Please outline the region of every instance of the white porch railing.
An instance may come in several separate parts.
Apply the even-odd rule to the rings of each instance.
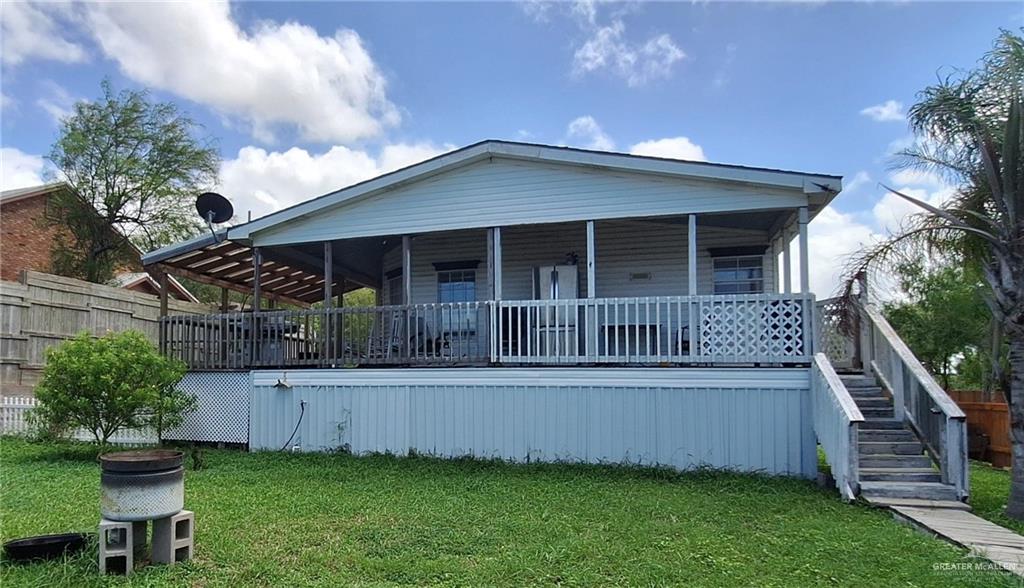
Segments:
[[[816,353],[812,362],[810,376],[812,412],[815,433],[824,451],[838,490],[845,500],[853,500],[859,490],[858,443],[859,425],[865,419],[824,353]]]
[[[502,301],[497,303],[497,334],[492,350],[495,360],[504,363],[531,363],[554,364],[578,363],[640,364],[649,363],[805,363],[810,361],[813,329],[809,328],[813,311],[813,297],[809,295],[758,294],[752,295],[679,296],[554,300]]]
[[[840,320],[835,311],[841,309],[843,303],[837,298],[831,298],[817,301],[815,306],[816,350],[825,354],[833,367],[841,369],[850,369],[855,368],[857,352],[855,342],[856,335],[848,336],[840,330]]]
[[[811,362],[813,299],[812,295],[761,294],[755,295],[642,297],[557,300],[485,301],[207,315],[174,316],[161,318],[161,350],[197,370],[291,367],[338,367],[373,364],[379,365],[496,363],[509,364],[655,364],[659,363],[722,364],[790,364]]]
[[[940,467],[943,482],[954,485],[961,500],[969,494],[966,422],[965,414],[932,377],[874,305],[866,304],[861,309],[861,329],[866,330],[861,340],[866,342],[861,354],[864,362],[893,395],[896,418],[906,420],[915,430]]]

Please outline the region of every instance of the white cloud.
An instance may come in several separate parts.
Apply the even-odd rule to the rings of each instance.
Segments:
[[[53,120],[54,122],[59,124],[63,118],[69,116],[72,112],[75,99],[68,91],[55,82],[47,80],[43,85],[46,90],[48,95],[37,99],[36,105],[46,112]]]
[[[850,193],[869,183],[872,180],[870,175],[867,171],[861,170],[854,174],[854,176],[847,183],[846,181],[842,191]]]
[[[43,172],[45,165],[44,159],[40,156],[27,154],[15,148],[3,147],[0,151],[0,190],[4,191],[38,185],[44,183]]]
[[[255,137],[271,139],[277,126],[296,127],[302,139],[319,142],[349,142],[378,135],[386,127],[399,123],[399,110],[387,99],[385,79],[357,32],[341,28],[331,36],[320,36],[314,28],[294,22],[261,21],[250,31],[242,30],[232,17],[228,3],[96,3],[85,6],[89,28],[105,55],[118,63],[122,72],[138,83],[165,90],[209,106],[223,114],[240,118],[251,126]]]
[[[890,179],[894,184],[914,186],[925,186],[935,188],[945,187],[946,184],[942,177],[935,173],[923,170],[909,168],[895,171],[890,174]]]
[[[608,25],[595,28],[585,43],[574,52],[573,69],[575,74],[580,75],[601,70],[607,70],[624,79],[630,87],[637,87],[656,79],[670,78],[673,65],[687,56],[667,33],[653,36],[640,46],[625,39],[625,23],[621,20],[614,20]]]
[[[868,117],[877,122],[883,122],[902,121],[905,117],[902,111],[904,105],[900,102],[895,100],[887,100],[886,102],[868,107],[861,110],[860,114]]]
[[[84,62],[88,56],[81,45],[62,36],[68,29],[65,22],[67,7],[55,4],[37,4],[25,2],[5,2],[0,20],[0,51],[4,65],[15,66],[31,59],[53,60],[68,63]]]
[[[849,255],[876,239],[878,235],[871,226],[859,220],[855,215],[838,211],[832,206],[828,206],[818,213],[808,227],[808,254],[809,278],[811,290],[820,299],[828,297],[836,292]],[[799,265],[799,256],[794,254],[793,257],[795,269],[792,273],[796,287],[798,287]],[[798,243],[791,245],[791,251],[797,251]]]
[[[221,168],[219,189],[235,203],[236,221],[245,221],[249,212],[256,218],[309,199],[423,160],[452,149],[451,145],[437,146],[431,143],[400,143],[384,146],[376,156],[364,151],[337,145],[322,153],[311,153],[304,149],[295,147],[284,151],[267,151],[259,147],[249,146],[240,149],[236,158],[224,161]]]
[[[706,161],[707,159],[701,146],[694,143],[688,138],[684,136],[645,141],[637,143],[630,147],[630,154],[696,161]]]
[[[572,146],[580,147],[597,150],[609,151],[614,149],[615,143],[603,130],[592,116],[586,115],[577,118],[569,123],[565,141]]]

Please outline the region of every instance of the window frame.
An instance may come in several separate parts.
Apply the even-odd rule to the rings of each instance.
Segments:
[[[763,255],[730,255],[712,257],[712,293],[716,295],[751,294],[765,294],[765,264]],[[757,269],[758,278],[745,277],[741,277],[741,270],[753,269]],[[718,271],[730,271],[734,271],[734,277],[730,279],[719,279]],[[729,291],[719,291],[719,286],[732,286],[736,288]],[[757,261],[756,265],[740,266],[743,261]],[[732,267],[723,268],[717,267],[722,263],[733,263]],[[755,289],[739,289],[741,285],[748,286],[757,284]]]

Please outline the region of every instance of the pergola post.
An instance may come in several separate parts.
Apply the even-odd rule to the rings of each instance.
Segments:
[[[220,308],[222,313],[226,313],[229,312],[229,290],[225,287],[221,287],[221,299]]]
[[[408,305],[412,303],[412,295],[411,242],[411,238],[408,234],[402,237],[402,260],[404,304]]]
[[[159,303],[160,307],[159,312],[161,319],[159,322],[159,347],[162,352],[166,353],[166,327],[164,319],[168,314],[168,276],[166,272],[161,272],[158,277],[159,287]]]
[[[259,247],[253,248],[252,259],[254,271],[253,282],[253,302],[252,304],[254,313],[259,313],[261,309],[261,277],[262,255]]]
[[[687,247],[688,295],[693,301],[698,294],[697,277],[698,273],[697,262],[697,215],[691,213],[688,218],[688,242]],[[699,303],[691,303],[689,307],[688,336],[689,356],[698,355],[697,350],[698,340],[697,333],[699,314]],[[680,333],[679,351],[682,355],[682,338]]]

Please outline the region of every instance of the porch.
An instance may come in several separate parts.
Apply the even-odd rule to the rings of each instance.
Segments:
[[[344,239],[315,243],[291,243],[249,248],[237,243],[205,243],[157,262],[156,268],[200,278],[211,276],[224,286],[252,295],[251,311],[202,315],[162,317],[160,339],[163,352],[185,362],[191,369],[222,370],[380,366],[549,365],[809,365],[813,352],[813,296],[808,292],[805,209],[537,224]],[[343,293],[360,288],[374,289],[376,303],[370,306],[343,306]],[[798,258],[789,251],[792,243],[800,244]],[[280,309],[279,304],[305,308]]]

